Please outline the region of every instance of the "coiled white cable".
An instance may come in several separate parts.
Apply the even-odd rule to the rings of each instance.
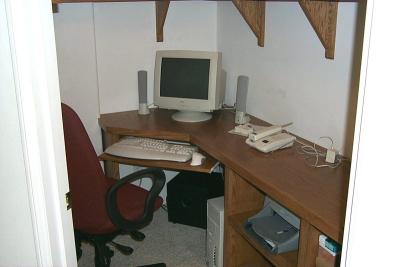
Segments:
[[[324,161],[324,164],[320,164],[320,158],[321,158],[325,159],[326,155],[326,152],[317,149],[316,144],[317,143],[313,143],[313,145],[309,145],[302,142],[297,139],[294,141],[298,143],[302,146],[296,148],[296,149],[299,154],[306,155],[305,162],[306,160],[306,164],[312,167],[317,168],[329,167],[330,168],[337,168],[346,158],[342,156],[338,155],[335,160],[335,162],[331,164]],[[329,139],[331,142],[331,148],[335,147],[334,146],[334,143],[332,138],[328,136],[322,136],[318,138],[321,139]]]

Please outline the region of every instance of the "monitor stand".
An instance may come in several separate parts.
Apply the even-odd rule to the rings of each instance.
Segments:
[[[172,119],[176,121],[183,122],[200,122],[209,120],[213,117],[212,116],[210,113],[194,111],[178,111],[172,115]]]

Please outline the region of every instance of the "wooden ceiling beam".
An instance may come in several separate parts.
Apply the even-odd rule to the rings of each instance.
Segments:
[[[232,0],[232,1],[238,10],[253,32],[256,36],[260,47],[264,47],[265,29],[265,1],[256,1],[236,0]]]
[[[337,16],[338,2],[334,1],[326,1],[304,0],[299,0],[299,3],[305,14],[310,23],[314,29],[317,35],[325,49],[325,57],[329,59],[334,59],[335,46],[336,30]]]

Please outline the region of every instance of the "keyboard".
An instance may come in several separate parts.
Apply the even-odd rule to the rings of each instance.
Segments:
[[[129,158],[152,160],[162,160],[180,162],[186,162],[192,158],[192,154],[198,150],[196,146],[191,145],[178,142],[174,142],[170,141],[147,138],[137,137],[127,137],[122,139],[118,142],[108,147],[105,151],[105,153],[117,156]]]

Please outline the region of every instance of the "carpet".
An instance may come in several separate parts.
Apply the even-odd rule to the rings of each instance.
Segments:
[[[111,260],[111,267],[135,266],[162,262],[166,263],[167,267],[206,267],[206,230],[185,225],[177,224],[168,222],[168,216],[166,210],[160,209],[154,213],[153,221],[146,227],[141,230],[147,237],[141,242],[134,241],[129,235],[118,236],[114,241],[118,243],[132,247],[134,251],[132,255],[126,256],[110,246],[114,251],[114,255]],[[78,262],[78,267],[85,267],[94,266],[94,247],[83,242],[82,246],[83,254],[81,258]]]

